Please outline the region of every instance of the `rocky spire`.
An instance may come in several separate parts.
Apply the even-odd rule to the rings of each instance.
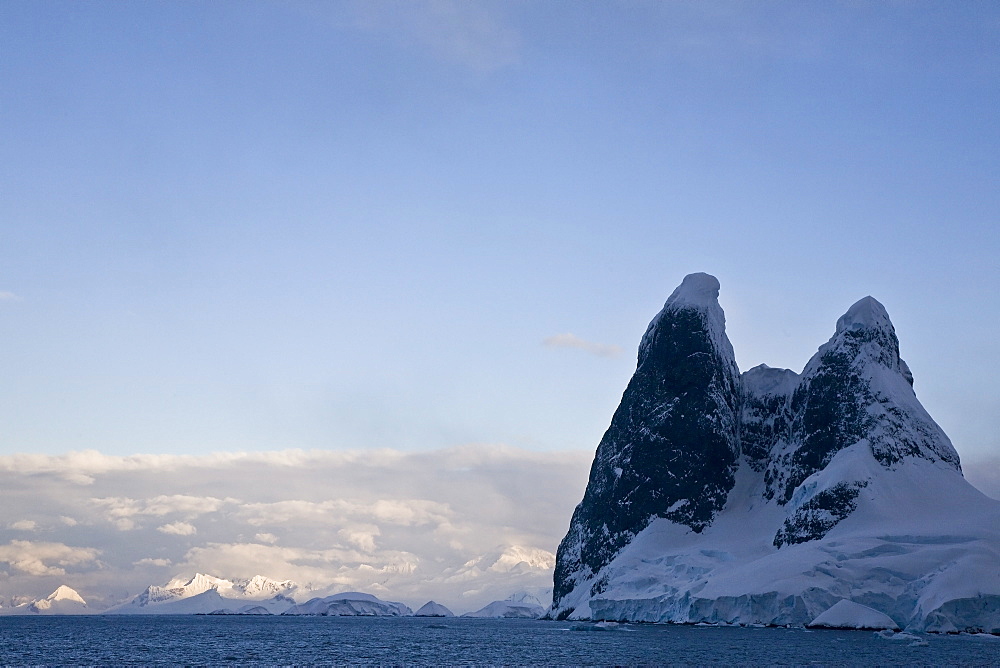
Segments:
[[[637,368],[597,450],[584,499],[576,509],[569,531],[558,550],[554,594],[556,601],[574,587],[578,575],[597,572],[612,559],[619,549],[656,517],[666,518],[699,532],[712,522],[733,486],[739,455],[738,431],[739,376],[731,345],[725,333],[725,317],[718,301],[719,281],[705,273],[688,275],[648,327],[639,348]]]

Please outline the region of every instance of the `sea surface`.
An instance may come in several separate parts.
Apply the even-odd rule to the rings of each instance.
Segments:
[[[682,626],[645,624],[609,626],[586,623],[518,620],[399,618],[205,616],[99,616],[54,617],[0,616],[0,665],[86,664],[90,665],[157,664],[214,665],[368,664],[391,665],[695,665],[713,664],[872,665],[1000,665],[1000,637],[919,635],[916,639],[887,640],[871,632],[819,630]]]

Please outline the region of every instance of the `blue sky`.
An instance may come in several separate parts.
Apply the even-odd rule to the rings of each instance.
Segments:
[[[0,454],[96,449],[109,454],[279,450],[289,448],[422,450],[488,442],[535,450],[594,449],[634,368],[636,345],[646,325],[686,273],[703,270],[720,278],[730,337],[743,370],[762,362],[800,370],[854,300],[870,294],[886,304],[921,398],[969,464],[1000,452],[1000,393],[997,389],[1000,256],[1000,8],[995,3],[659,2],[211,2],[7,2],[0,13]],[[595,346],[545,346],[548,338],[569,334]]]

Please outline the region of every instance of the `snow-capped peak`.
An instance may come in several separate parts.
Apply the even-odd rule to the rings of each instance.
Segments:
[[[61,585],[45,599],[49,601],[71,601],[86,605],[86,601],[73,589],[65,585]]]
[[[235,588],[240,591],[243,596],[250,598],[254,598],[262,596],[273,596],[277,594],[284,593],[297,588],[297,584],[291,580],[277,581],[262,575],[256,575],[247,580],[235,580],[234,583]]]
[[[883,305],[871,296],[866,296],[852,305],[848,311],[838,319],[836,326],[836,333],[838,334],[846,330],[871,329],[884,329],[893,330],[893,326]]]
[[[474,568],[494,572],[508,572],[516,570],[547,570],[554,567],[555,555],[550,552],[541,549],[511,545],[506,546],[499,546],[493,551],[470,560],[464,564],[464,568]]]
[[[65,585],[61,585],[54,592],[44,599],[35,600],[28,604],[25,609],[31,613],[50,614],[84,614],[88,612],[86,601],[73,589]]]
[[[666,317],[670,323],[670,314],[691,310],[697,311],[702,325],[707,332],[715,348],[732,367],[733,371],[738,375],[733,348],[725,332],[725,314],[718,300],[720,283],[714,276],[704,273],[693,273],[687,275],[666,301],[662,309],[649,324],[639,346],[638,358],[640,366],[658,337],[661,325]]]
[[[682,282],[673,292],[667,300],[666,305],[683,305],[699,307],[711,306],[717,304],[720,290],[720,283],[714,276],[700,272],[687,275]]]
[[[179,576],[170,581],[165,588],[172,590],[184,590],[178,593],[185,597],[195,595],[213,589],[220,591],[220,592],[232,589],[234,584],[232,581],[201,573],[197,573],[189,579],[185,579],[184,576]]]

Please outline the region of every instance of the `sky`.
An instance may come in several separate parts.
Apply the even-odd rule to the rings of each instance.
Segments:
[[[19,471],[20,455],[97,457],[280,457],[289,452],[362,453],[389,450],[401,457],[438,456],[463,448],[510,453],[512,463],[545,456],[591,458],[634,368],[636,347],[646,325],[686,274],[702,270],[719,277],[728,330],[741,370],[763,363],[800,370],[854,301],[870,294],[887,306],[922,403],[952,438],[969,478],[993,496],[1000,494],[1000,392],[997,388],[1000,258],[1000,7],[991,2],[423,2],[46,2],[6,0],[0,14],[0,470]],[[566,521],[546,539],[531,533],[527,547],[552,551],[585,484],[585,466],[565,493]],[[44,520],[10,516],[0,540],[37,540]],[[388,477],[378,484],[389,500],[396,485]],[[242,502],[257,493],[228,491]]]

